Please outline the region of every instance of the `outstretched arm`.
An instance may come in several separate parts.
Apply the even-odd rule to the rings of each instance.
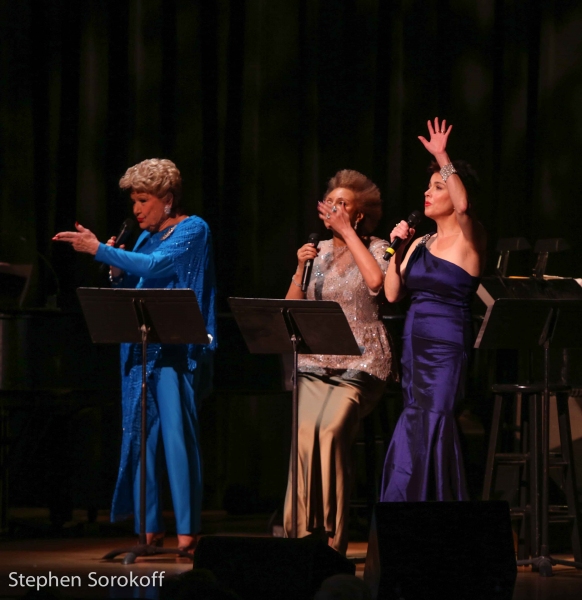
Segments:
[[[100,243],[96,236],[88,229],[76,222],[75,225],[76,231],[59,232],[51,239],[54,241],[69,242],[74,250],[78,252],[87,253],[92,255],[96,255]]]
[[[447,189],[454,207],[455,213],[463,235],[476,249],[479,244],[480,229],[471,216],[467,194],[464,184],[456,172],[452,172],[448,177],[445,176]],[[446,149],[449,136],[452,130],[452,124],[447,127],[445,119],[440,124],[437,116],[433,123],[429,120],[427,124],[431,140],[419,135],[418,138],[424,146],[434,157],[441,169],[441,175],[447,171],[451,171],[452,165]]]
[[[152,278],[169,276],[174,274],[175,270],[172,258],[167,252],[156,251],[149,254],[145,254],[134,252],[129,252],[100,243],[95,258],[97,260],[118,268],[123,271],[142,277]]]
[[[141,277],[162,277],[170,275],[174,272],[172,259],[168,254],[157,251],[150,254],[145,254],[130,252],[101,243],[90,230],[77,223],[75,227],[77,231],[62,232],[58,233],[53,237],[53,241],[69,242],[76,251],[94,255],[96,260]]]

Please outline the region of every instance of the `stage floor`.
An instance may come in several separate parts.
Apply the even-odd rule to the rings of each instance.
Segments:
[[[43,584],[41,577],[53,576],[53,583],[58,582],[58,586],[50,588],[57,598],[120,598],[135,597],[155,599],[166,580],[192,568],[190,560],[169,555],[162,555],[138,559],[133,565],[122,565],[121,556],[111,561],[105,561],[101,558],[111,550],[131,546],[137,541],[130,531],[116,531],[115,526],[102,525],[103,514],[98,523],[88,524],[77,523],[62,537],[56,538],[38,524],[43,521],[40,515],[36,520],[37,528],[33,527],[33,520],[15,519],[11,534],[0,538],[0,599],[21,597],[33,589],[32,585]],[[519,568],[513,600],[579,600],[582,596],[582,571],[556,566],[554,577],[544,578],[526,568]],[[204,514],[205,531],[210,535],[267,536],[263,530],[269,515],[230,517],[223,513]],[[365,541],[356,541],[349,544],[348,555],[356,564],[356,574],[362,578],[367,547]],[[166,538],[166,547],[175,547],[177,538],[171,535]],[[133,592],[128,588],[130,579],[136,584]],[[571,560],[572,556],[558,555]]]

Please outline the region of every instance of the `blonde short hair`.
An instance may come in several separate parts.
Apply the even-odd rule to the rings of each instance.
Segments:
[[[173,199],[172,206],[173,211],[176,211],[180,205],[182,186],[182,181],[180,172],[174,163],[168,159],[159,159],[155,158],[145,160],[129,168],[120,180],[119,185],[121,189],[151,194],[163,200],[170,193]]]
[[[340,188],[350,189],[354,193],[357,210],[364,215],[358,227],[358,233],[365,235],[369,235],[374,230],[382,216],[382,202],[379,188],[367,177],[358,171],[347,169],[338,171],[329,181],[324,198],[335,189]]]

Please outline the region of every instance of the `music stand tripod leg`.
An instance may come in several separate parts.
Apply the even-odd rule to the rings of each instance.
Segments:
[[[146,369],[147,357],[147,341],[148,329],[145,324],[141,324],[142,338],[142,373],[141,396],[141,431],[140,454],[140,521],[139,544],[144,546],[147,542],[146,531],[146,478],[147,434],[147,373]]]
[[[299,410],[298,393],[298,357],[301,338],[297,325],[290,310],[284,308],[281,311],[293,350],[293,371],[292,375],[293,381],[292,404],[292,429],[291,452],[291,503],[292,507],[291,514],[292,519],[291,530],[291,538],[298,538],[298,532],[298,437],[299,419],[298,414]]]

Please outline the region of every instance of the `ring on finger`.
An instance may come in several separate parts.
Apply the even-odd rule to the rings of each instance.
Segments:
[[[330,219],[330,213],[327,213],[326,216],[327,219]]]

